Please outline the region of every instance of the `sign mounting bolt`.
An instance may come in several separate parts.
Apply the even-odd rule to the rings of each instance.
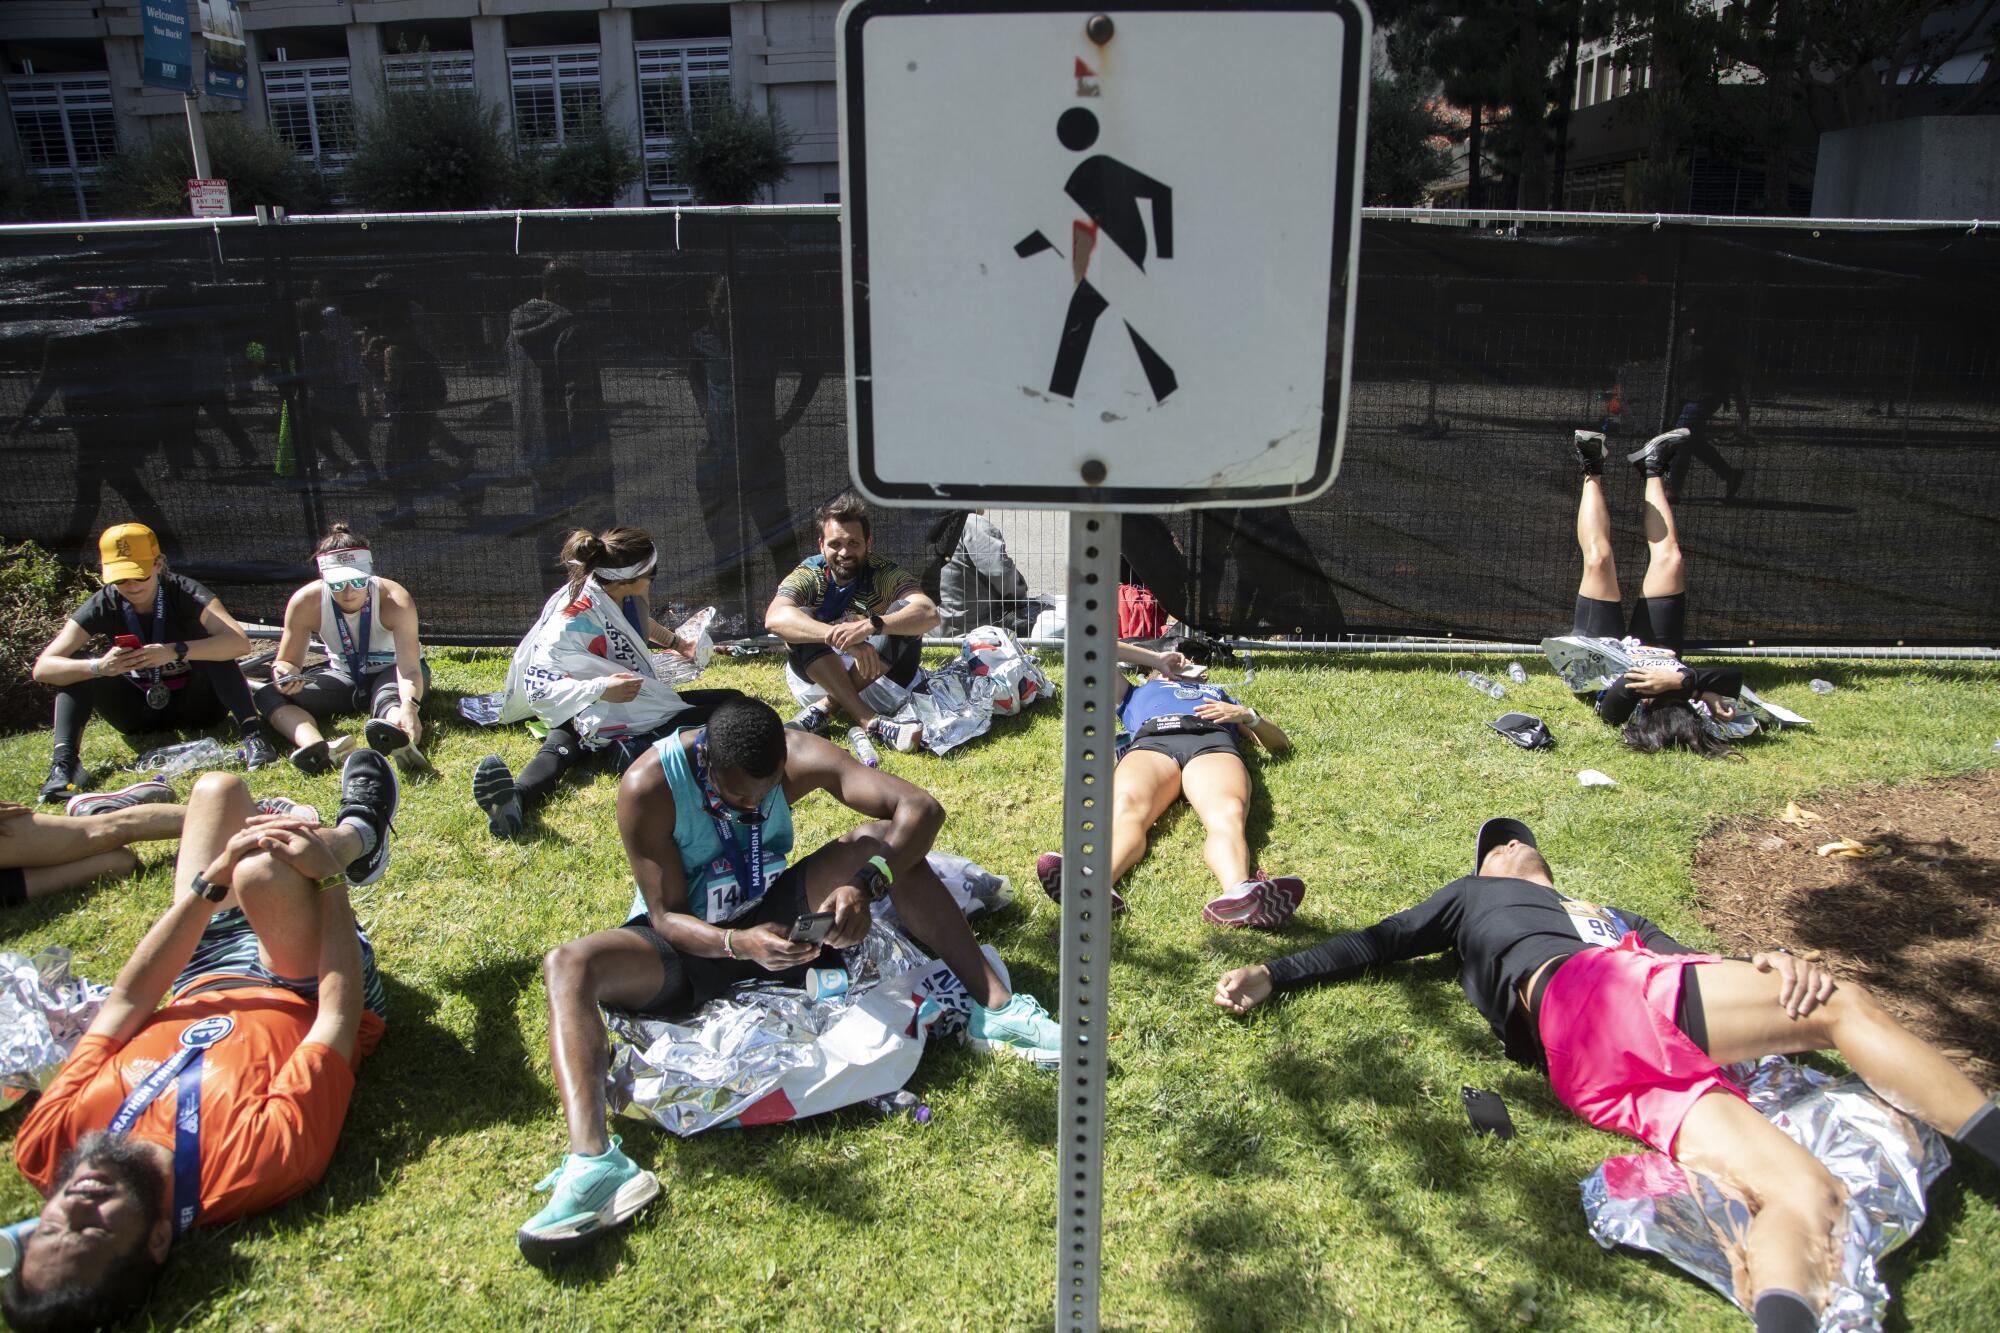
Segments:
[[[1093,43],[1102,46],[1111,40],[1115,32],[1115,26],[1110,16],[1100,13],[1089,19],[1086,25],[1086,34]]]

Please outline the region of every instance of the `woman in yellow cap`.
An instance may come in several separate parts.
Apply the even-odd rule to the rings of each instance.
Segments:
[[[243,630],[212,592],[193,580],[169,571],[152,528],[131,522],[106,530],[99,542],[103,588],[83,603],[37,658],[32,678],[57,689],[53,765],[39,795],[44,802],[64,800],[80,790],[84,774],[79,752],[83,729],[94,711],[125,735],[206,727],[229,715],[240,726],[247,767],[257,768],[278,758],[261,724],[237,660],[252,650]]]

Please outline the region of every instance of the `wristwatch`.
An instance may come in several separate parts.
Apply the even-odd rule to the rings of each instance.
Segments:
[[[188,644],[184,641],[177,641],[174,645],[176,656],[176,662],[185,662],[188,654]]]
[[[878,634],[885,633],[885,622],[880,614],[871,613],[868,617],[869,622],[873,630]]]
[[[226,885],[219,885],[207,880],[203,874],[197,871],[187,886],[189,891],[211,902],[221,902],[227,895],[230,888]]]
[[[878,855],[872,857],[856,873],[853,883],[867,894],[871,902],[879,902],[886,897],[893,882],[893,874],[884,858]]]

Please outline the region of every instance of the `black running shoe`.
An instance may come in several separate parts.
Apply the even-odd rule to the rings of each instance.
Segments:
[[[242,754],[246,769],[253,770],[279,762],[280,756],[262,727],[254,724],[244,728],[242,734]]]
[[[65,802],[80,791],[84,775],[84,769],[79,759],[73,755],[58,754],[53,760],[47,778],[39,790],[39,801],[43,803]]]
[[[408,734],[395,724],[383,719],[371,718],[364,726],[364,739],[370,748],[380,753],[392,755],[410,744]]]
[[[488,755],[480,761],[473,776],[472,787],[474,800],[488,816],[490,833],[497,838],[512,838],[518,836],[523,826],[524,816],[514,779],[504,760],[498,755]]]
[[[302,773],[311,776],[316,776],[326,772],[332,767],[328,743],[323,739],[294,749],[290,757],[291,764]]]
[[[1691,428],[1679,427],[1655,436],[1644,445],[1628,454],[1628,461],[1638,466],[1646,477],[1666,477],[1670,471],[1676,451],[1681,444],[1691,437]]]
[[[341,781],[341,804],[335,819],[336,824],[356,816],[376,833],[376,845],[370,853],[351,862],[345,871],[350,885],[361,887],[381,879],[389,860],[390,831],[399,800],[399,785],[394,769],[387,759],[371,750],[359,750],[349,756],[343,767]]]
[[[1606,455],[1606,438],[1603,432],[1578,429],[1573,432],[1573,444],[1576,456],[1585,476],[1601,476]]]

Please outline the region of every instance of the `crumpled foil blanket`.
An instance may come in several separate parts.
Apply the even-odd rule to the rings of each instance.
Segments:
[[[27,1094],[41,1091],[50,1083],[96,1015],[109,988],[70,975],[70,950],[52,945],[30,958],[14,952],[0,952],[0,1104],[11,1104]]]

